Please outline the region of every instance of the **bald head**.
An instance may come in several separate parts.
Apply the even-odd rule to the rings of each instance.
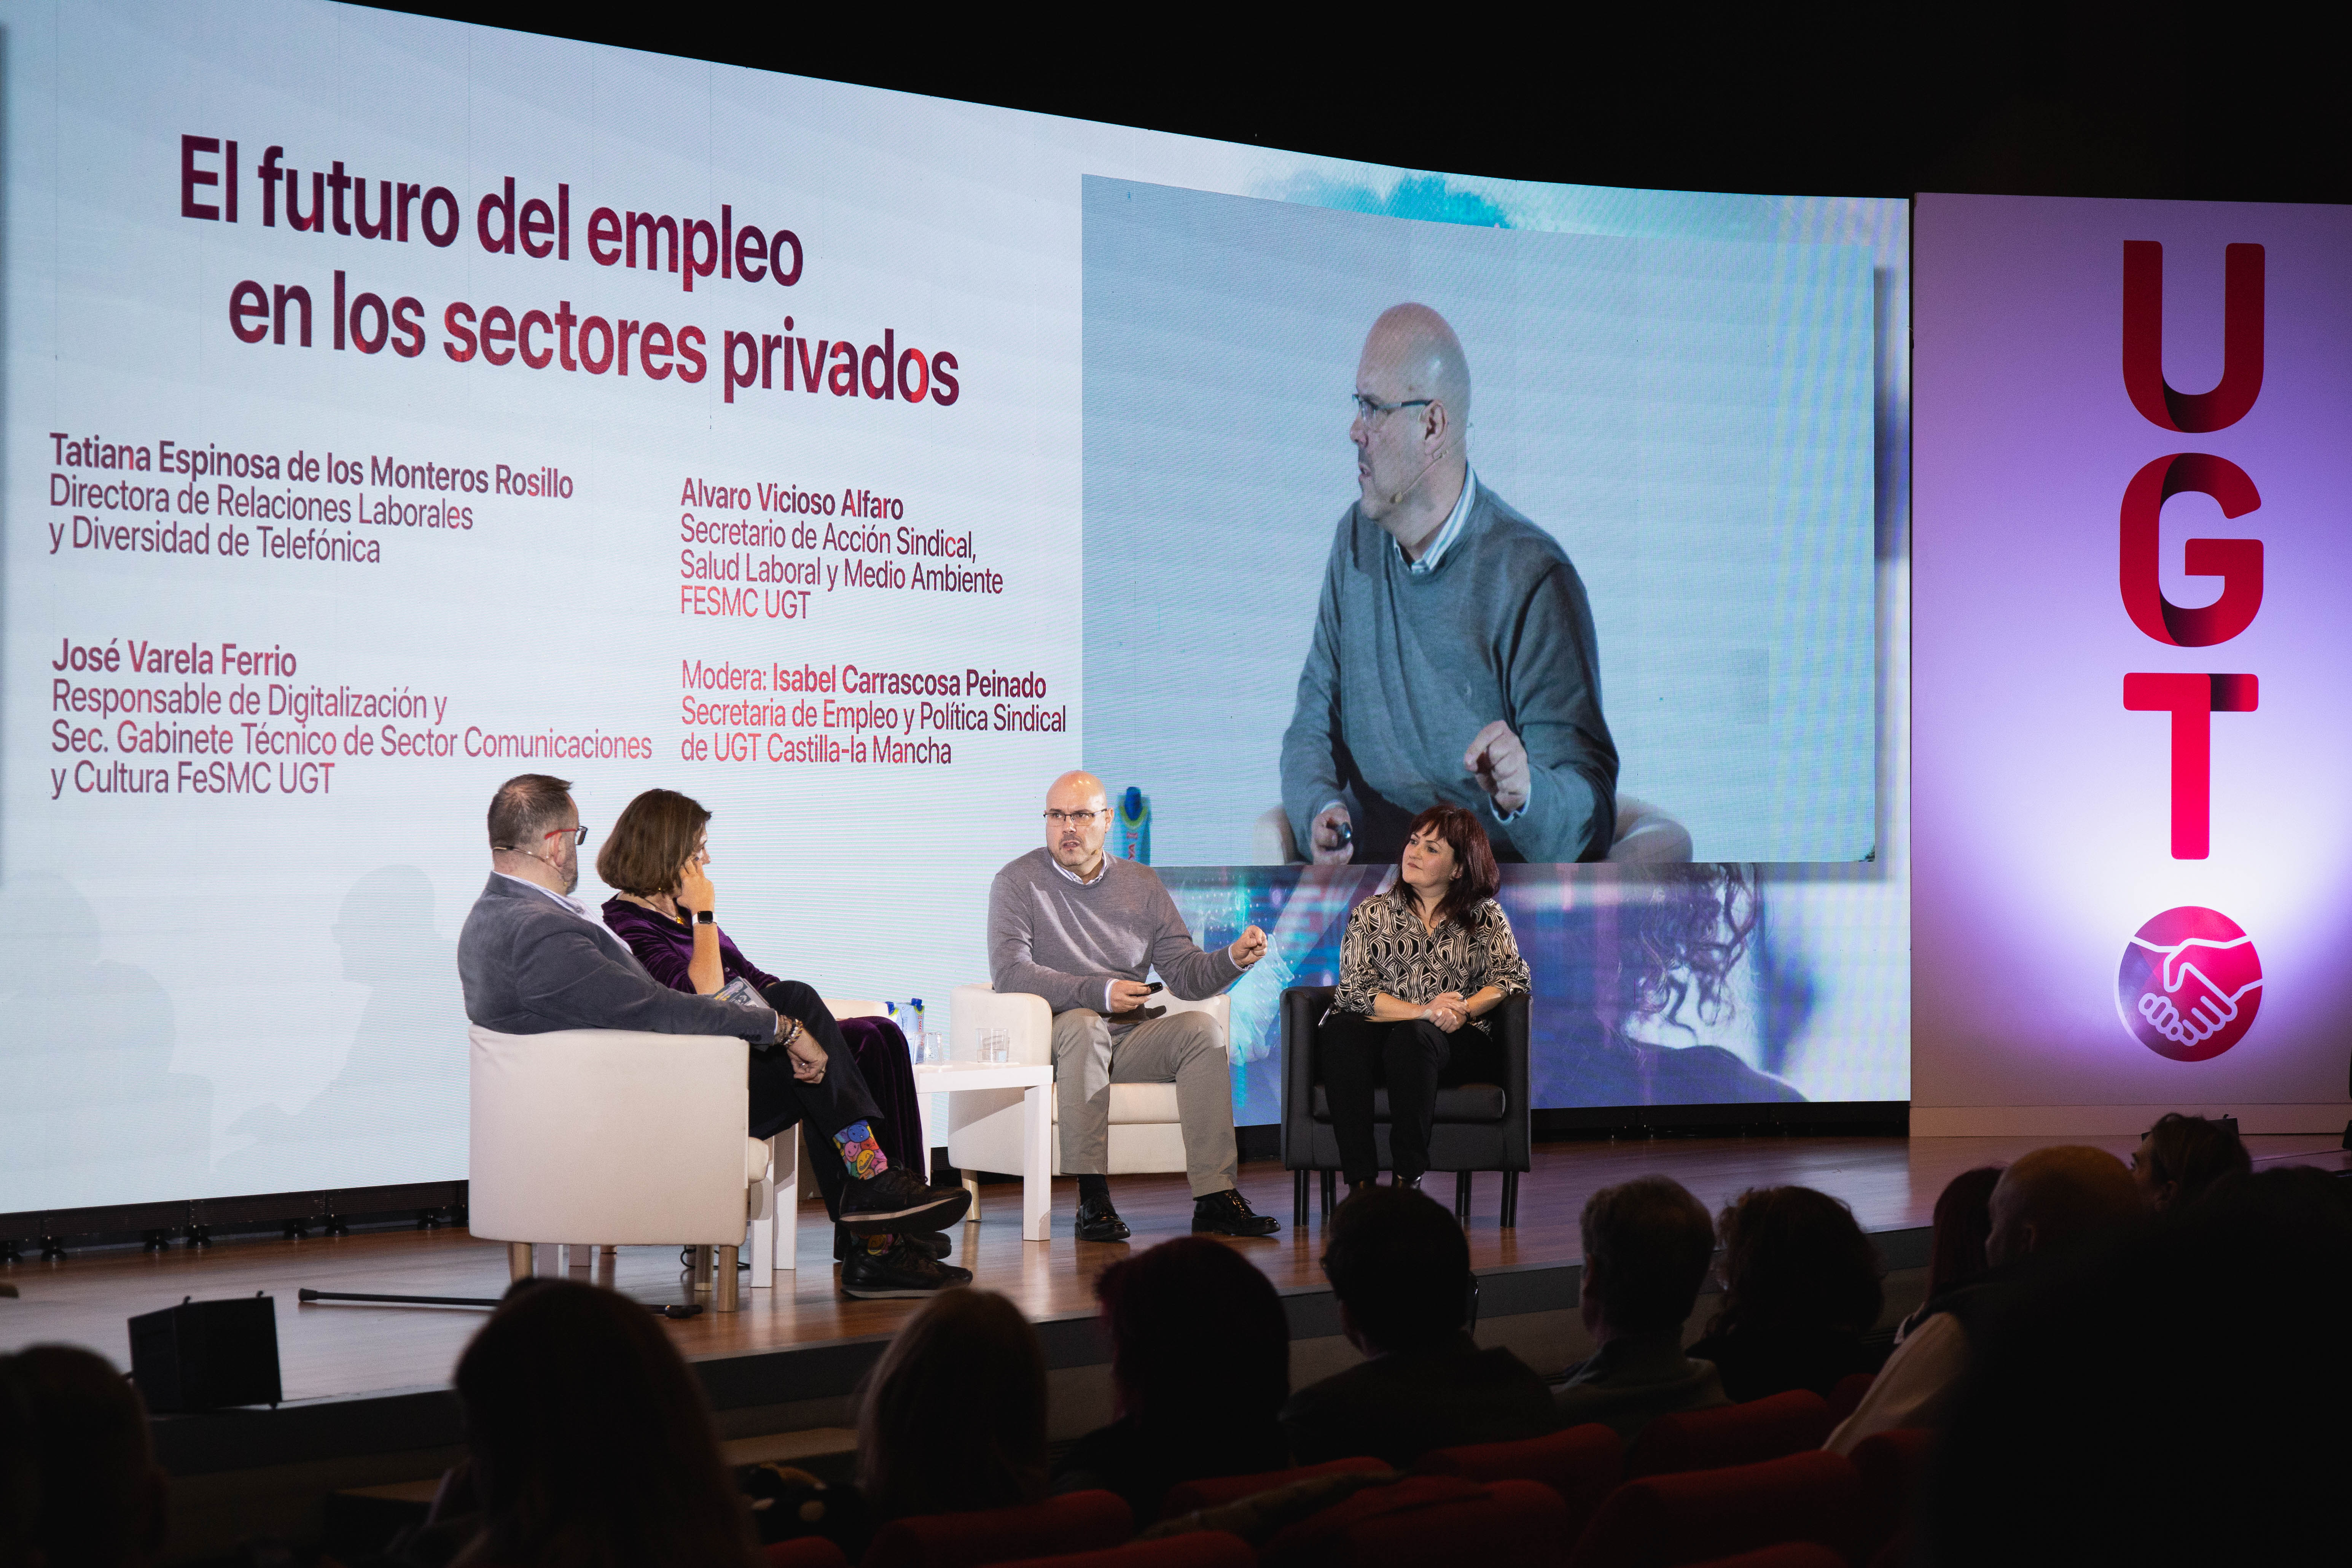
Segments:
[[[1466,481],[1470,387],[1467,363],[1460,342],[1444,318],[1425,305],[1408,303],[1391,307],[1378,318],[1365,342],[1356,377],[1358,411],[1350,426],[1350,439],[1356,447],[1360,513],[1393,535],[1409,558],[1414,560],[1454,507]]]
[[[1104,840],[1108,826],[1108,794],[1100,780],[1089,773],[1075,770],[1059,776],[1048,789],[1045,805],[1046,847],[1057,863],[1084,879],[1091,879],[1101,865]]]
[[[2115,1155],[2089,1146],[2062,1145],[2033,1151],[2006,1168],[1990,1197],[1991,1231],[1987,1243],[1987,1262],[1996,1267],[2115,1234],[2143,1215],[2144,1208],[2127,1166]]]
[[[1471,392],[1467,361],[1457,335],[1441,314],[1425,305],[1409,302],[1393,306],[1381,314],[1368,335],[1360,363],[1360,369],[1377,369],[1393,379],[1394,395],[1381,397],[1382,402],[1430,398],[1443,404],[1457,430],[1467,430]]]

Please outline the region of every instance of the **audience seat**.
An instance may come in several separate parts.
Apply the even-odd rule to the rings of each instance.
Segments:
[[[1370,1456],[1338,1459],[1284,1470],[1196,1479],[1180,1483],[1170,1489],[1162,1502],[1161,1518],[1172,1519],[1207,1508],[1218,1507],[1299,1481],[1330,1474],[1380,1472],[1391,1468],[1384,1461]]]
[[[1867,1558],[1895,1540],[1906,1521],[1913,1500],[1926,1473],[1933,1444],[1933,1433],[1920,1428],[1900,1428],[1875,1434],[1855,1447],[1851,1458],[1863,1491],[1858,1545],[1860,1557]]]
[[[1219,1531],[1199,1531],[1155,1541],[1135,1542],[1099,1551],[1019,1560],[1001,1564],[997,1568],[1255,1568],[1258,1559],[1255,1549],[1239,1536]]]
[[[1607,1426],[1591,1422],[1537,1438],[1458,1447],[1433,1451],[1417,1461],[1413,1468],[1424,1473],[1459,1477],[1476,1481],[1527,1480],[1547,1485],[1559,1495],[1569,1512],[1566,1539],[1572,1541],[1622,1479],[1623,1450],[1616,1433]]]
[[[1808,1390],[1793,1390],[1745,1404],[1656,1416],[1641,1431],[1625,1458],[1625,1474],[1630,1478],[1750,1464],[1821,1447],[1833,1426],[1826,1401]]]
[[[970,1568],[1028,1558],[1099,1550],[1126,1542],[1135,1531],[1131,1511],[1124,1500],[1108,1490],[1073,1492],[1034,1505],[900,1519],[883,1525],[863,1559],[863,1568]]]
[[[1691,1568],[1846,1568],[1845,1559],[1837,1552],[1815,1542],[1792,1542],[1692,1565]]]
[[[1874,1373],[1858,1373],[1846,1375],[1832,1387],[1827,1400],[1833,1427],[1850,1416],[1866,1395],[1874,1381]]]
[[[1428,1563],[1465,1563],[1483,1568],[1557,1568],[1570,1537],[1567,1507],[1552,1488],[1533,1481],[1502,1480],[1482,1485],[1445,1477],[1424,1475],[1367,1489],[1273,1536],[1261,1555],[1268,1563],[1341,1565],[1345,1568],[1418,1568]]]
[[[1861,1485],[1853,1465],[1843,1457],[1813,1449],[1758,1464],[1645,1477],[1625,1482],[1602,1504],[1568,1559],[1568,1568],[1674,1568],[1785,1542],[1815,1542],[1851,1561],[1861,1504]]]
[[[848,1559],[837,1544],[825,1538],[812,1536],[768,1544],[761,1549],[766,1568],[849,1568]]]

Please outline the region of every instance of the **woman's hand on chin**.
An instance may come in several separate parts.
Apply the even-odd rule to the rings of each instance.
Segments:
[[[681,869],[673,897],[680,908],[694,910],[715,910],[715,889],[704,866],[690,858]]]

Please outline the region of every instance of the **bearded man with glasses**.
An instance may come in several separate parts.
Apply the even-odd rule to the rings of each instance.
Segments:
[[[917,1174],[881,1157],[867,1120],[879,1114],[828,1014],[817,1033],[761,1000],[744,1003],[674,989],[654,979],[625,941],[571,894],[579,882],[578,849],[587,837],[567,780],[526,773],[506,781],[495,795],[487,818],[494,869],[462,927],[457,957],[467,1016],[482,1029],[532,1036],[571,1029],[629,1030],[661,1034],[740,1037],[775,1058],[747,1079],[752,1136],[767,1137],[805,1115],[833,1135],[850,1171],[837,1199],[842,1227],[859,1236],[927,1235],[961,1219],[971,1201],[964,1189],[933,1189]],[[856,1294],[915,1297],[940,1288],[940,1267],[926,1256],[910,1277],[904,1270]]]
[[[1475,811],[1500,860],[1565,862],[1602,858],[1613,839],[1618,756],[1601,710],[1596,636],[1583,584],[1559,542],[1480,483],[1466,457],[1471,387],[1466,358],[1454,330],[1435,310],[1408,302],[1381,313],[1364,343],[1350,406],[1359,497],[1339,521],[1280,763],[1283,802],[1300,856],[1319,863],[1396,863],[1417,814],[1443,802]]]
[[[1194,1001],[1218,994],[1265,954],[1266,936],[1255,924],[1216,954],[1195,945],[1172,900],[1148,865],[1108,857],[1103,848],[1110,814],[1105,787],[1093,774],[1074,771],[1055,781],[1045,802],[1045,844],[1004,866],[992,886],[988,931],[992,981],[996,992],[1040,994],[1054,1012],[1052,1037],[1062,1169],[1078,1182],[1077,1239],[1117,1242],[1131,1234],[1111,1201],[1107,1182],[1110,1085],[1163,1081],[1175,1084],[1190,1187],[1195,1200],[1192,1229],[1237,1237],[1270,1236],[1279,1222],[1255,1213],[1238,1191],[1228,1060],[1216,1025],[1202,1014],[1151,1008],[1146,973],[1155,969],[1176,996]]]

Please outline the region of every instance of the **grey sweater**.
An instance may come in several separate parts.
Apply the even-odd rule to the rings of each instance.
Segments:
[[[1618,757],[1601,710],[1595,631],[1582,583],[1559,543],[1481,485],[1461,534],[1431,574],[1412,575],[1390,534],[1351,507],[1339,521],[1326,571],[1315,629],[1281,754],[1282,801],[1303,852],[1314,816],[1335,798],[1349,805],[1358,863],[1397,862],[1411,817],[1442,799],[1473,808],[1502,860],[1559,862],[1601,858],[1612,843]],[[1461,762],[1476,732],[1497,718],[1507,722],[1527,748],[1534,777],[1524,812],[1505,825]]]
[[[992,982],[999,993],[1030,993],[1044,996],[1053,1012],[1105,1008],[1107,985],[1115,979],[1141,981],[1154,969],[1177,997],[1193,1001],[1213,995],[1236,979],[1242,971],[1223,952],[1205,953],[1193,942],[1169,893],[1148,866],[1107,856],[1103,875],[1092,885],[1082,885],[1062,872],[1043,847],[1007,863],[992,882],[988,931]]]

